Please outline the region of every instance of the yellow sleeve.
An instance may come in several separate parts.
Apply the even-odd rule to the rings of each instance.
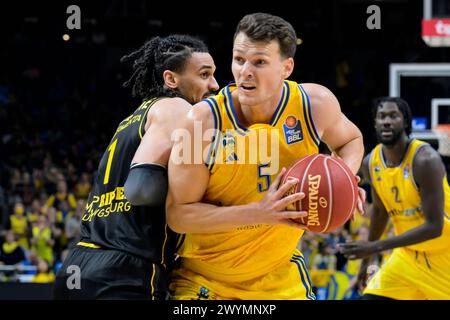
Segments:
[[[70,207],[72,208],[76,208],[77,205],[75,196],[71,193],[69,193],[68,198],[68,202]]]
[[[47,227],[48,228],[46,228],[42,231],[42,235],[41,233],[43,239],[47,240],[51,239],[51,229]]]
[[[39,228],[36,226],[32,228],[32,236],[35,237],[37,236],[39,232]]]
[[[48,198],[46,205],[48,208],[52,207],[55,201],[55,197],[56,196],[52,195]]]

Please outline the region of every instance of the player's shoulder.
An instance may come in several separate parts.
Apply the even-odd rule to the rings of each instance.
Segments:
[[[426,167],[437,163],[441,163],[442,161],[440,154],[430,145],[427,143],[419,146],[414,156],[413,161],[415,167]]]
[[[310,106],[312,111],[313,119],[322,122],[321,119],[325,116],[331,120],[333,120],[333,115],[337,115],[340,110],[340,106],[338,101],[336,97],[331,90],[324,86],[319,84],[313,83],[302,83],[300,85],[306,93],[309,99]]]
[[[363,168],[364,168],[368,169],[370,164],[370,159],[372,155],[372,151],[368,153],[363,159],[362,164]]]
[[[331,90],[324,86],[316,83],[299,83],[299,84],[305,91],[311,100],[312,99],[320,101],[325,101],[329,99],[335,99],[335,96]]]
[[[214,114],[215,110],[213,102],[211,98],[204,100],[199,102],[192,107],[188,114],[188,118],[193,121],[197,122],[201,122],[204,129],[214,128],[215,118]]]
[[[163,97],[165,98],[158,99],[152,106],[150,111],[153,113],[170,114],[182,112],[188,112],[192,106],[189,102],[182,98],[178,97]]]
[[[417,184],[422,186],[427,185],[430,180],[435,180],[440,182],[442,178],[445,174],[445,168],[444,164],[440,155],[432,146],[428,144],[424,144],[417,150],[414,156],[412,161],[413,171],[413,175],[415,180]]]

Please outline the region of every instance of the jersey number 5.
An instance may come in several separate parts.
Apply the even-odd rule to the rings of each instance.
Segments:
[[[268,190],[270,186],[271,182],[271,177],[269,173],[269,165],[268,163],[266,164],[262,164],[258,165],[258,180],[261,182],[258,182],[257,187],[259,192],[263,192]],[[262,181],[260,180],[263,179]]]

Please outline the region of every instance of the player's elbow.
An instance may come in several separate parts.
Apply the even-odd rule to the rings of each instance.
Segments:
[[[150,206],[154,207],[157,206],[161,206],[165,203],[160,196],[156,196],[152,191],[139,189],[133,186],[133,188],[129,185],[125,187],[125,195],[128,201],[134,206]]]
[[[433,236],[436,238],[441,236],[443,231],[443,224],[439,224],[441,225],[435,227],[433,231]]]
[[[165,169],[161,167],[152,165],[143,165],[138,167],[133,167],[130,171],[124,186],[124,191],[126,199],[134,206],[148,206],[157,207],[164,206],[167,194],[167,174]]]
[[[443,231],[443,221],[434,221],[436,222],[429,223],[427,224],[428,228],[428,234],[430,239],[437,238],[441,236]]]
[[[166,222],[169,227],[175,232],[179,234],[183,234],[187,232],[186,231],[183,227],[183,223],[182,216],[180,216],[180,210],[179,205],[172,203],[171,203],[166,206]]]

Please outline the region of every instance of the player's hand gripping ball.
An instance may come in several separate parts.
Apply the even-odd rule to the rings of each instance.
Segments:
[[[289,177],[294,177],[298,179],[299,183],[292,187],[286,195],[292,194],[296,192],[305,192],[305,198],[292,204],[287,209],[289,210],[308,211],[308,215],[295,221],[307,227],[306,229],[315,233],[325,233],[332,232],[346,223],[352,215],[357,205],[358,195],[358,186],[356,177],[341,159],[322,154],[316,154],[304,157],[295,162],[287,171],[281,184],[285,183]]]

